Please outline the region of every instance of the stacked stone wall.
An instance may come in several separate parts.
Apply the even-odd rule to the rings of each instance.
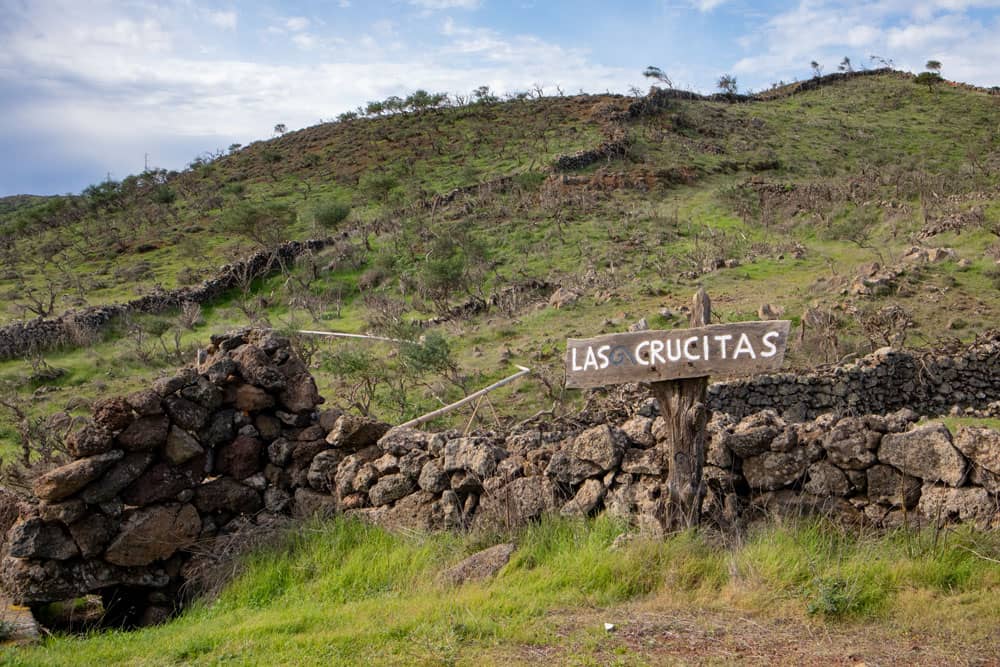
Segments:
[[[73,460],[35,480],[34,501],[22,505],[20,516],[7,535],[0,576],[7,594],[16,602],[33,605],[98,592],[108,601],[127,599],[131,622],[154,624],[176,610],[181,594],[222,542],[248,532],[262,533],[306,516],[344,514],[390,527],[421,531],[512,528],[550,513],[581,517],[604,511],[653,534],[660,532],[665,510],[668,432],[649,398],[571,419],[535,421],[506,432],[434,433],[397,427],[319,407],[323,403],[312,378],[285,339],[268,332],[246,331],[214,337],[206,361],[129,396],[97,402],[92,419],[68,439]],[[919,414],[906,408],[884,415],[823,415],[809,421],[791,421],[768,409],[744,417],[718,412],[710,423],[707,441],[705,521],[722,526],[738,524],[764,512],[821,512],[849,522],[886,527],[956,521],[995,526],[1000,485],[1000,433],[972,427],[952,433],[940,423],[918,423]]]

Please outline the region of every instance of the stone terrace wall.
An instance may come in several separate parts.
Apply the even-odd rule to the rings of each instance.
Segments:
[[[958,352],[903,351],[884,348],[853,363],[814,373],[802,374],[787,373],[760,376],[745,380],[714,384],[709,388],[709,404],[712,409],[740,417],[765,409],[772,409],[793,421],[811,419],[826,413],[851,414],[883,414],[906,406],[922,415],[941,415],[951,411],[959,414],[1000,415],[1000,337],[995,332]]]
[[[127,397],[106,399],[96,404],[92,420],[69,438],[73,461],[41,476],[34,484],[35,502],[24,505],[7,538],[0,579],[9,596],[18,603],[35,604],[93,593],[128,602],[130,621],[146,624],[162,620],[173,612],[184,588],[225,541],[249,532],[258,533],[313,514],[356,516],[389,527],[425,530],[513,527],[551,512],[578,517],[602,511],[630,520],[640,529],[657,534],[664,514],[667,432],[646,401],[588,417],[541,422],[504,433],[428,433],[318,408],[323,401],[303,363],[292,354],[287,340],[270,333],[248,331],[214,337],[207,361]],[[983,429],[963,429],[953,436],[940,424],[914,425],[919,415],[906,409],[884,416],[822,416],[810,422],[791,423],[769,410],[741,419],[719,412],[710,423],[706,471],[705,521],[726,525],[745,520],[757,512],[825,512],[851,522],[893,527],[903,522],[974,521],[983,525],[996,525],[1000,474],[1000,434]]]
[[[260,276],[274,270],[282,262],[289,262],[304,252],[322,249],[330,240],[314,240],[284,242],[271,251],[259,251],[244,260],[221,267],[215,276],[194,287],[156,292],[124,303],[92,307],[80,310],[71,310],[58,317],[19,321],[0,327],[0,360],[12,359],[64,345],[101,330],[113,320],[128,313],[160,313],[180,306],[187,302],[207,303],[239,285],[240,276]]]

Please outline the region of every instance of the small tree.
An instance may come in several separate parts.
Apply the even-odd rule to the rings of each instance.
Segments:
[[[853,67],[851,61],[849,57],[845,56],[838,66],[838,70],[842,72],[849,73],[854,72]]]
[[[223,231],[243,236],[262,248],[268,248],[284,240],[287,228],[295,221],[295,212],[287,206],[275,203],[260,204],[243,201],[228,208],[220,220],[220,226]]]
[[[929,71],[921,72],[914,80],[915,84],[928,86],[928,91],[933,91],[934,86],[942,81],[942,77],[938,73]]]
[[[822,76],[822,66],[815,60],[810,62],[810,66],[813,72],[813,75],[816,79]]]
[[[283,123],[279,123],[274,126],[274,134],[280,136],[287,132],[287,126]]]
[[[661,68],[650,65],[643,72],[643,76],[653,79],[662,83],[671,90],[674,86],[672,81],[666,73]]]
[[[738,89],[736,77],[730,74],[724,74],[717,80],[717,87],[724,93],[728,95],[735,95]]]
[[[316,225],[328,231],[332,231],[334,229],[349,216],[351,210],[351,206],[344,202],[337,200],[326,200],[317,204],[313,209],[313,218]]]
[[[940,75],[940,71],[942,67],[941,62],[936,60],[928,60],[925,65],[925,69]]]

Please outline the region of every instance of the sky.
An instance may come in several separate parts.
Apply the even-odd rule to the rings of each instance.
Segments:
[[[272,136],[276,123],[293,130],[329,120],[368,101],[423,90],[466,95],[482,84],[501,94],[542,88],[546,94],[645,91],[651,82],[641,75],[648,64],[663,68],[677,86],[710,93],[723,72],[736,76],[740,91],[764,89],[774,82],[808,78],[813,59],[832,73],[846,55],[856,67],[875,66],[871,55],[892,61],[896,68],[917,72],[928,59],[941,61],[945,78],[987,86],[1000,85],[1000,0],[880,0],[872,2],[705,0],[511,0],[346,0],[218,2],[207,0],[0,0],[0,195],[76,193],[109,177],[117,180],[148,167],[182,169],[199,156]]]

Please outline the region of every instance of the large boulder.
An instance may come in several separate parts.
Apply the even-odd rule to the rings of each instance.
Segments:
[[[117,526],[116,522],[101,513],[92,513],[69,525],[69,532],[78,547],[83,558],[93,558],[99,556],[116,532]]]
[[[215,459],[215,469],[218,474],[228,475],[237,479],[244,479],[259,471],[262,465],[263,443],[257,438],[245,435],[240,435],[230,443],[218,448]]]
[[[930,423],[896,435],[892,433],[884,435],[878,451],[878,460],[893,466],[907,474],[921,479],[926,482],[942,482],[954,487],[960,486],[966,479],[967,464],[963,456],[952,444],[950,434],[946,427],[939,423]]]
[[[120,450],[113,450],[101,454],[77,460],[50,471],[37,478],[33,484],[33,492],[39,499],[52,502],[67,498],[84,488],[88,484],[96,479],[113,464],[124,457],[124,452]]]
[[[385,452],[397,456],[402,456],[413,450],[421,450],[428,451],[433,435],[411,427],[396,427],[387,431],[378,441],[378,447]]]
[[[804,492],[819,496],[846,496],[850,494],[852,486],[846,474],[841,470],[827,461],[818,461],[808,466],[808,480],[803,487]]]
[[[319,394],[314,379],[307,373],[299,373],[288,379],[286,387],[279,393],[278,398],[281,405],[290,412],[297,413],[311,412],[318,405],[322,404],[324,400]]]
[[[123,585],[151,588],[161,588],[169,583],[169,576],[162,569],[116,567],[102,560],[76,560],[64,561],[21,559],[7,555],[0,564],[0,578],[4,582],[5,590],[15,604],[30,604],[72,599],[110,586]]]
[[[203,405],[179,396],[171,396],[164,399],[163,404],[173,423],[190,432],[196,432],[202,428],[209,419],[210,411]]]
[[[80,458],[108,452],[113,446],[113,433],[105,427],[90,422],[68,436],[66,443],[70,454],[75,458]]]
[[[168,462],[175,465],[180,465],[203,453],[204,449],[198,441],[191,435],[182,429],[176,426],[172,426],[169,431],[166,443],[164,449],[164,455]]]
[[[516,548],[515,543],[506,543],[493,546],[476,553],[466,558],[442,572],[441,579],[453,585],[459,585],[472,581],[480,581],[488,579],[494,576],[508,563]]]
[[[286,378],[275,366],[266,353],[260,348],[251,344],[246,344],[238,347],[232,351],[231,356],[236,365],[237,369],[246,381],[269,391],[280,391],[286,388]]]
[[[772,410],[764,410],[748,416],[733,427],[731,432],[724,431],[720,433],[721,439],[725,446],[740,458],[747,458],[759,455],[768,450],[772,441],[785,429],[786,423]]]
[[[105,551],[104,560],[118,566],[142,566],[167,558],[177,551],[193,544],[201,530],[201,520],[195,507],[190,504],[173,503],[125,511],[120,532]]]

